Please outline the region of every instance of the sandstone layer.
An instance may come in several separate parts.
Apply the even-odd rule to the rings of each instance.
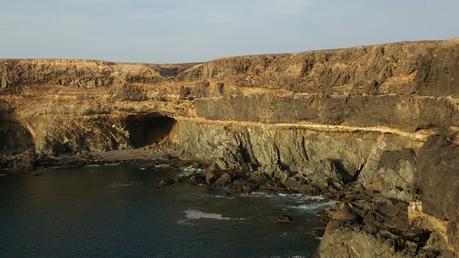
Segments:
[[[342,201],[333,211],[319,251],[320,257],[456,257],[459,250],[459,40],[404,42],[344,49],[314,51],[299,53],[234,57],[193,64],[167,65],[129,64],[83,60],[10,59],[0,60],[0,162],[2,166],[17,168],[32,166],[39,160],[48,157],[147,147],[170,151],[184,159],[201,160],[214,164],[220,170],[241,169],[250,172],[262,173],[279,180],[286,186],[301,192],[331,194]]]

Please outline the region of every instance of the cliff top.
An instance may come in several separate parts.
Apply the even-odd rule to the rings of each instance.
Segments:
[[[411,94],[441,96],[459,96],[459,88],[456,84],[459,80],[459,38],[442,41],[411,41],[338,49],[309,51],[290,54],[253,55],[221,58],[203,63],[177,64],[163,64],[116,63],[105,61],[70,59],[0,59],[0,88],[14,88],[26,85],[38,85],[43,84],[84,87],[105,87],[128,83],[154,84],[168,82],[220,81],[223,83],[237,86],[288,90],[294,92],[311,93],[358,94]]]

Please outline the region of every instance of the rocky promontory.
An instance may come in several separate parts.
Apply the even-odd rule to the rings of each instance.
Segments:
[[[78,157],[115,150],[149,149],[154,153],[166,153],[183,159],[203,161],[215,170],[218,178],[202,179],[211,185],[225,175],[231,180],[237,171],[243,171],[246,178],[268,178],[280,183],[285,189],[312,194],[322,194],[339,201],[331,211],[318,253],[319,257],[459,257],[459,39],[442,41],[404,42],[342,49],[224,58],[202,63],[167,65],[120,63],[86,60],[0,59],[0,166],[15,169],[28,169],[65,156]]]

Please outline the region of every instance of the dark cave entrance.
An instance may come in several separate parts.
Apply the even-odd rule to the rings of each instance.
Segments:
[[[135,148],[139,148],[156,144],[168,142],[172,140],[174,134],[173,131],[176,126],[177,122],[174,118],[157,114],[142,114],[138,115],[132,115],[127,117],[126,124],[126,128],[129,133],[129,144]]]

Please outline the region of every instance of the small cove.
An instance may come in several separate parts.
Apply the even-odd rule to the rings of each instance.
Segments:
[[[158,183],[166,176],[171,176],[181,172],[166,166],[159,166],[153,170],[121,166],[101,166],[69,169],[43,169],[41,176],[33,176],[28,173],[12,173],[0,178],[0,257],[268,257],[311,256],[320,242],[313,233],[324,226],[320,221],[319,212],[328,207],[330,203],[315,196],[255,193],[247,195],[228,195],[217,192],[209,192],[206,187],[181,183],[159,188]],[[295,219],[292,223],[278,224],[274,219],[281,213],[287,213]]]

